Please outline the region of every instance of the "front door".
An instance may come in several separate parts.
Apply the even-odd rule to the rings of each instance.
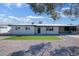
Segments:
[[[38,34],[40,34],[41,31],[40,30],[42,29],[38,28],[37,32],[38,30]]]

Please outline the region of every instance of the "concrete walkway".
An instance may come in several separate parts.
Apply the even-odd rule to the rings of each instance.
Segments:
[[[79,40],[79,35],[68,35],[71,37],[78,38]]]
[[[63,35],[64,38],[71,39],[79,39],[79,35]]]
[[[62,36],[62,39],[60,40],[49,40],[51,41],[47,40],[0,40],[0,56],[6,56],[11,54],[11,53],[23,50],[27,50],[31,47],[29,46],[36,45],[42,43],[44,43],[51,42],[52,44],[53,49],[61,47],[67,47],[74,46],[79,47],[79,39],[78,38],[74,38],[67,36]],[[1,38],[0,37],[0,39],[1,39]]]

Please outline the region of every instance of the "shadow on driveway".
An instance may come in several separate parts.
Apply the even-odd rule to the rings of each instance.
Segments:
[[[28,50],[24,50],[11,53],[10,55],[13,56],[78,56],[79,54],[79,47],[72,46],[68,47],[64,47],[53,50],[52,51],[53,47],[52,47],[50,42],[46,43],[47,44],[42,43],[37,45],[31,46]]]

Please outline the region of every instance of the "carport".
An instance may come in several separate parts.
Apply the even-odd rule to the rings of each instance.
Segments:
[[[76,27],[78,26],[60,26],[59,29],[59,33],[62,34],[78,34],[79,32],[79,28]]]

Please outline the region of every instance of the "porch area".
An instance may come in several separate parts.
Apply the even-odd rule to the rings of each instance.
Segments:
[[[59,33],[62,34],[79,34],[79,27],[75,26],[60,26],[59,29]]]

